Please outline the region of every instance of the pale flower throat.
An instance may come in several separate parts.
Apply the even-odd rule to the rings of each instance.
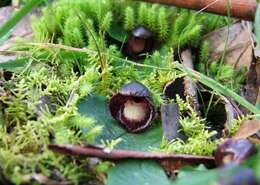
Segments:
[[[124,107],[123,114],[126,119],[136,121],[140,121],[144,119],[146,115],[146,111],[145,108],[144,103],[138,103],[131,101],[127,101],[124,105]]]

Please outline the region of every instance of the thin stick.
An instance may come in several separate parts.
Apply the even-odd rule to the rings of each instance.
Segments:
[[[257,1],[255,0],[137,0],[139,1],[143,1],[155,3],[159,3],[168,5],[172,5],[178,7],[202,11],[202,10],[207,12],[214,13],[222,15],[228,15],[228,8],[230,8],[230,12],[232,17],[248,20],[254,20],[255,15],[257,7]],[[228,1],[230,1],[230,3],[231,7],[228,7]]]
[[[67,145],[54,145],[52,144],[48,146],[48,148],[53,151],[62,154],[75,156],[90,157],[97,157],[103,159],[115,160],[134,159],[148,159],[157,160],[161,162],[174,162],[181,166],[189,164],[191,165],[194,164],[199,164],[201,163],[206,165],[207,166],[213,167],[215,165],[215,161],[213,157],[205,156],[200,156],[181,154],[171,154],[155,152],[143,152],[139,151],[121,150],[110,150],[106,148],[103,148],[95,146],[89,146]]]

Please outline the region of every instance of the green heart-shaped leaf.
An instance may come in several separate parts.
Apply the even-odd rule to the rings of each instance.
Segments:
[[[97,120],[98,124],[103,126],[103,130],[101,135],[98,139],[98,144],[102,140],[122,138],[122,142],[118,144],[116,148],[131,150],[135,150],[146,151],[153,147],[159,147],[161,143],[162,137],[162,129],[161,124],[154,122],[152,127],[148,129],[143,133],[135,134],[129,133],[118,124],[110,115],[108,107],[108,100],[101,96],[95,95],[91,95],[82,100],[79,104],[79,111],[82,115],[86,115],[92,117]]]

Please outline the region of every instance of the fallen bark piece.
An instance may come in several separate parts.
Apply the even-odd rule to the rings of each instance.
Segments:
[[[189,101],[191,105],[198,114],[199,112],[199,105],[200,107],[198,100],[197,87],[195,83],[190,76],[185,76],[184,79],[184,94],[189,97]],[[194,69],[194,67],[192,59],[192,55],[191,50],[187,49],[188,50],[184,50],[181,54],[182,64],[191,69]]]
[[[190,104],[199,115],[199,105],[197,91],[197,87],[195,83],[192,79],[192,78],[188,76],[183,76],[185,77],[177,78],[173,81],[168,82],[165,86],[163,92],[164,96],[168,99],[176,99],[177,94],[181,99],[186,100],[187,97]],[[188,68],[193,70],[194,68],[193,64],[191,51],[189,49],[182,51],[181,56],[183,65],[187,67]]]
[[[173,103],[171,104],[163,104],[161,107],[161,116],[163,128],[164,135],[165,139],[169,142],[173,140],[174,139],[178,138],[178,130],[180,126],[180,121],[179,123],[180,115],[178,104]]]
[[[176,0],[138,0],[141,1],[156,3],[160,3],[163,4],[176,6],[181,8],[185,8],[202,11],[202,10],[208,12],[214,13],[222,15],[228,15],[229,13],[227,10],[230,9],[230,14],[231,16],[242,19],[249,20],[254,20],[255,15],[257,7],[257,1],[255,0],[232,0],[230,1],[224,0]]]
[[[113,160],[118,161],[116,160],[133,159],[150,159],[158,161],[162,164],[166,171],[175,170],[187,165],[192,165],[203,164],[209,167],[215,167],[215,162],[214,157],[204,156],[200,156],[181,154],[172,154],[153,152],[145,152],[125,150],[110,150],[106,148],[88,145],[89,146],[69,145],[58,145],[52,144],[47,147],[53,151],[61,154],[85,157],[97,157],[102,159]]]

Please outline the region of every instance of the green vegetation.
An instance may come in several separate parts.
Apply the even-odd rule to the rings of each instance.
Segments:
[[[170,153],[182,153],[186,154],[205,155],[212,155],[217,146],[221,141],[222,140],[216,140],[212,141],[212,137],[217,134],[216,131],[208,131],[205,120],[202,119],[193,109],[190,104],[177,97],[176,101],[179,106],[181,114],[184,115],[188,113],[186,112],[189,112],[191,116],[187,117],[188,116],[182,116],[180,120],[181,129],[180,129],[185,135],[188,139],[185,142],[180,139],[176,139],[168,143],[169,142],[163,142],[159,151],[162,151]]]
[[[12,78],[6,78],[7,69],[0,74],[0,83],[4,84],[0,88],[1,127],[0,134],[0,163],[5,175],[17,184],[29,181],[24,176],[40,173],[49,177],[64,177],[74,184],[82,184],[96,176],[90,172],[85,172],[89,161],[56,155],[46,149],[47,145],[51,143],[64,144],[73,144],[96,143],[99,136],[102,132],[102,127],[98,126],[98,121],[92,117],[80,114],[78,110],[78,103],[92,94],[102,95],[108,98],[123,85],[131,81],[140,81],[150,89],[157,107],[164,102],[162,92],[166,83],[189,73],[179,67],[178,63],[174,63],[173,53],[178,56],[180,50],[187,47],[198,48],[203,34],[213,30],[227,23],[225,18],[213,15],[196,13],[196,12],[163,6],[119,0],[80,0],[76,1],[60,0],[44,8],[42,18],[33,17],[33,26],[35,38],[34,43],[24,40],[18,43],[14,51],[20,51],[22,55],[18,60],[28,60],[24,67],[12,68]],[[186,141],[176,140],[169,143],[162,142],[161,148],[152,148],[159,151],[204,155],[211,155],[220,140],[213,141],[209,139],[216,133],[207,131],[204,119],[200,118],[196,112],[189,106],[189,102],[176,99],[183,113],[181,121],[182,131],[190,138]],[[127,37],[137,26],[144,26],[150,29],[161,44],[159,50],[147,55],[142,64],[127,60],[122,48],[124,43],[113,34],[117,27]],[[242,78],[230,68],[224,65],[221,69],[226,75],[217,77],[217,81],[231,83],[232,90],[237,90],[229,80],[236,76]],[[203,44],[201,51],[201,61],[206,64],[208,57],[207,45]],[[112,148],[121,141],[119,139],[102,142]],[[208,71],[212,75],[216,75],[216,65],[213,61]],[[5,31],[0,30],[0,36],[9,31],[6,27]],[[184,112],[189,112],[190,116],[185,115]],[[203,78],[204,82],[209,79]]]

